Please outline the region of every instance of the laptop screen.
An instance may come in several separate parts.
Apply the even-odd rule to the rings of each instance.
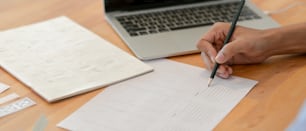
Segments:
[[[145,9],[159,7],[174,5],[177,5],[186,4],[199,2],[210,1],[217,1],[215,0],[105,0],[104,5],[105,3],[105,10],[108,11],[114,11],[121,10],[119,11],[128,10],[132,10]]]

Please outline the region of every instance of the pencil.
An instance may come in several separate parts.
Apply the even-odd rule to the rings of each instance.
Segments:
[[[241,13],[245,3],[245,0],[241,0],[239,7],[239,8],[236,14],[233,18],[231,25],[230,30],[229,30],[225,40],[223,43],[223,46],[227,44],[231,38],[232,35],[236,27],[237,22],[239,19],[239,17]],[[208,82],[208,88],[211,85],[212,81],[213,80],[220,65],[221,64],[217,63],[215,64],[209,79]]]

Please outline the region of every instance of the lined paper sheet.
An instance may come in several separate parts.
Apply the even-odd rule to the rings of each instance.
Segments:
[[[133,77],[152,71],[154,69],[103,39],[72,21],[66,17],[60,17],[54,19],[6,31],[0,32],[0,65],[5,69],[32,89],[49,102],[52,102],[86,92]]]
[[[84,130],[89,131],[101,130],[102,131],[199,131],[212,130],[239,102],[252,88],[257,82],[252,80],[236,77],[224,80],[224,79],[215,78],[214,83],[208,89],[207,84],[207,79],[209,78],[210,72],[200,68],[168,60],[155,60],[147,63],[154,68],[154,72],[137,78],[110,86],[79,109],[57,125],[60,127],[76,131],[80,131]]]

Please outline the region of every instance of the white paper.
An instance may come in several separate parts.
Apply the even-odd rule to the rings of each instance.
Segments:
[[[39,94],[48,101],[51,102],[96,89],[117,82],[152,71],[152,67],[145,64],[96,35],[82,27],[65,17],[58,18],[35,24],[11,30],[0,32],[0,65]]]
[[[10,88],[8,85],[1,83],[0,84],[0,94],[4,92],[5,91]]]
[[[287,131],[305,131],[306,127],[306,101],[304,101],[304,103],[301,108],[299,112],[296,117],[289,126],[286,130]]]
[[[32,106],[36,104],[34,101],[27,97],[26,97],[22,99],[9,104],[4,106],[0,107],[0,118],[11,114],[22,110]]]
[[[10,94],[0,98],[0,105],[8,102],[16,99],[20,97],[19,95],[15,93],[12,93]]]
[[[103,131],[199,131],[212,130],[239,102],[252,88],[257,83],[256,81],[237,77],[232,77],[229,79],[223,79],[215,78],[211,87],[207,88],[207,82],[210,72],[200,68],[167,60],[155,60],[147,63],[154,67],[154,72],[137,78],[110,86],[67,118],[57,125],[70,130],[81,131],[94,131],[98,130]]]

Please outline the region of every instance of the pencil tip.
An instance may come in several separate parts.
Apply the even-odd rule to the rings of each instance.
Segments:
[[[212,78],[209,78],[208,83],[208,87],[210,87],[212,80]]]

